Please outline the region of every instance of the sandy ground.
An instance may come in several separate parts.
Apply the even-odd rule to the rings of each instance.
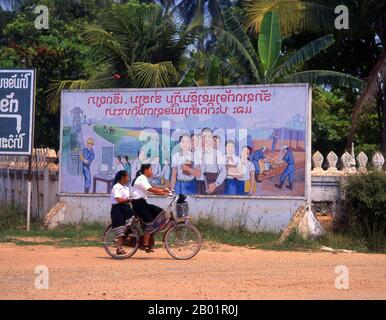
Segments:
[[[0,244],[0,299],[386,299],[386,254],[337,253],[321,252],[293,252],[267,251],[221,245],[206,245],[194,259],[187,261],[178,261],[170,258],[164,249],[157,249],[155,253],[149,254],[140,251],[131,259],[120,261],[108,258],[102,248],[56,248],[48,246],[17,246],[13,244]],[[335,288],[335,266],[347,265],[349,273],[349,290],[339,290]],[[39,265],[47,266],[49,271],[49,290],[39,290],[35,289],[35,268]]]

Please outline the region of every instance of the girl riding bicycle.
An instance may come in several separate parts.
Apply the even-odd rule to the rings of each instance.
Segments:
[[[151,186],[148,180],[153,174],[151,164],[142,164],[141,167],[132,183],[132,191],[131,195],[133,208],[137,215],[140,216],[144,224],[144,230],[143,245],[146,252],[153,252],[149,244],[151,235],[153,232],[157,231],[160,225],[166,222],[165,214],[162,208],[147,202],[147,197],[149,193],[157,195],[168,195],[171,191],[167,188],[158,188]]]
[[[126,170],[121,170],[116,173],[111,194],[111,216],[113,232],[117,241],[117,255],[125,255],[126,253],[122,247],[124,239],[125,225],[126,220],[130,218],[134,213],[130,206],[130,193],[129,189],[127,185],[129,178],[128,174]]]

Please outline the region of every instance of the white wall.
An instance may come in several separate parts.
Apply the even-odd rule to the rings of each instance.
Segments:
[[[260,199],[249,199],[233,197],[218,199],[199,196],[201,197],[188,197],[190,217],[196,218],[200,216],[205,217],[213,217],[218,224],[225,226],[245,224],[250,230],[257,231],[279,231],[286,227],[291,217],[299,206],[304,205],[305,201],[300,198],[296,200],[268,198]],[[87,222],[98,221],[106,224],[110,223],[110,198],[106,195],[97,195],[93,194],[83,195],[76,195],[66,194],[59,196],[59,200],[65,203],[66,207],[65,211],[64,220],[60,223],[77,223],[80,221]],[[165,208],[170,200],[164,198],[156,197],[152,197],[147,201]]]

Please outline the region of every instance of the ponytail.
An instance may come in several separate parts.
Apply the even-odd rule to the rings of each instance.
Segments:
[[[134,184],[137,179],[140,175],[144,174],[145,170],[151,167],[151,164],[142,164],[140,170],[137,171],[136,176],[132,183],[132,186],[134,186]]]
[[[132,186],[134,186],[134,184],[137,179],[141,174],[141,170],[138,170],[136,173],[136,177],[134,178],[132,182]]]

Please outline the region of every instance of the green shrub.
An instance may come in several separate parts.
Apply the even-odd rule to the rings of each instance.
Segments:
[[[383,249],[386,238],[386,172],[375,172],[365,173],[349,176],[343,188],[345,196],[344,204],[345,220],[345,226],[348,231],[362,237],[367,241],[369,248],[374,250]]]
[[[26,221],[25,222],[26,219],[21,208],[16,206],[1,206],[0,204],[0,231],[5,231],[16,228],[20,226],[25,225]]]

